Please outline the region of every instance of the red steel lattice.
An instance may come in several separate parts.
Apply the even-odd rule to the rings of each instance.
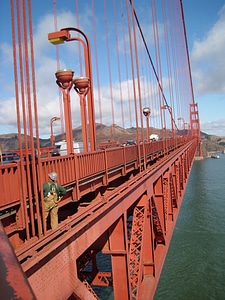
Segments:
[[[154,49],[157,62],[155,67],[136,9],[139,1],[102,1],[102,7],[97,0],[91,2],[93,23],[89,36],[95,36],[95,54],[90,48],[90,42],[85,33],[78,28],[71,27],[48,34],[49,41],[72,42],[83,46],[84,52],[78,50],[81,78],[74,80],[72,70],[68,81],[62,83],[57,79],[63,95],[65,123],[65,132],[67,139],[67,155],[52,156],[52,148],[40,149],[40,142],[37,109],[31,1],[16,1],[16,11],[11,0],[12,24],[12,41],[15,83],[15,96],[18,131],[18,147],[19,161],[0,165],[0,178],[1,188],[0,201],[1,233],[0,262],[1,294],[11,299],[15,298],[15,294],[22,299],[99,299],[98,294],[93,290],[95,286],[113,286],[114,299],[153,299],[154,294],[177,218],[193,162],[196,153],[201,156],[201,148],[198,109],[194,101],[188,55],[185,30],[183,26],[182,1],[176,0],[163,3],[164,36],[167,45],[166,52],[169,74],[173,65],[174,69],[178,61],[169,62],[169,51],[176,51],[180,69],[189,71],[180,74],[175,72],[175,86],[185,86],[185,91],[180,90],[181,94],[167,98],[163,90],[161,57],[157,25],[158,1],[151,1],[150,14],[153,19]],[[114,22],[116,46],[115,52],[111,51],[109,44],[108,27],[106,31],[106,45],[101,41],[101,50],[106,50],[108,65],[104,66],[104,80],[109,76],[110,103],[112,108],[111,115],[107,114],[108,122],[112,118],[110,128],[110,141],[102,136],[97,143],[94,101],[93,93],[95,81],[92,71],[91,57],[96,59],[96,66],[93,72],[98,79],[98,95],[101,99],[99,69],[97,40],[98,34],[94,11],[97,2],[100,16],[104,15],[106,28],[111,19],[106,10],[111,8],[114,13]],[[49,230],[44,219],[44,206],[42,185],[47,179],[47,174],[53,171],[57,172],[60,182],[67,190],[65,197],[59,203],[59,227],[53,231]],[[73,145],[72,114],[70,110],[70,97],[80,97],[81,110],[82,138],[85,152],[74,153]],[[121,106],[121,124],[125,124],[125,110],[129,111],[130,121],[136,141],[116,141],[116,129],[114,109],[119,102]],[[113,102],[117,89],[114,85],[111,65],[116,54],[119,75],[114,78],[120,87],[120,101]],[[158,118],[146,119],[146,126],[156,121],[150,128],[144,128],[142,107],[148,105],[151,112],[157,112]],[[190,122],[188,130],[179,130],[175,122],[178,112]],[[110,266],[106,271],[99,262],[98,254],[110,256]],[[160,140],[150,142],[149,130],[155,126],[160,131]],[[122,80],[120,64],[126,66],[126,79]],[[170,25],[173,49],[170,48],[167,20]],[[120,50],[117,43],[120,38],[124,43],[124,54]],[[78,1],[77,0],[76,22],[80,25]],[[104,105],[99,104],[99,114],[104,117]],[[170,81],[170,96],[176,90]],[[78,95],[69,95],[73,85]],[[180,34],[176,37],[177,28],[181,29]],[[20,281],[19,289],[17,280],[13,280],[14,276]],[[120,37],[119,24],[123,30]],[[56,0],[53,8],[56,15]],[[57,48],[57,60],[59,60],[59,53]],[[76,83],[82,84],[80,89]]]

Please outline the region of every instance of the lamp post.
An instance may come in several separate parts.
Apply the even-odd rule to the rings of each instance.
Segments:
[[[52,148],[54,148],[54,145],[55,137],[53,133],[53,122],[61,119],[59,118],[61,117],[52,117],[50,121],[50,137]]]
[[[67,27],[69,28],[64,28],[59,31],[50,33],[48,35],[48,40],[55,45],[58,44],[71,41],[79,41],[83,45],[84,51],[85,69],[87,78],[89,78],[90,83],[89,88],[87,93],[88,103],[88,110],[89,124],[90,142],[91,150],[96,150],[96,136],[95,127],[94,106],[93,86],[92,83],[92,68],[91,64],[90,47],[89,39],[87,37],[80,29],[71,27]],[[82,38],[78,37],[71,37],[70,32],[74,31],[79,33],[84,39],[84,41]]]
[[[188,122],[186,122],[184,123],[185,135],[189,135],[190,130],[190,126]],[[186,125],[187,125],[187,126],[186,127]]]
[[[182,121],[183,123],[183,127],[182,125],[183,131],[182,129],[183,133],[182,135],[185,135],[185,122],[184,118],[180,117],[179,116],[178,121]]]
[[[171,121],[172,133],[172,138],[174,138],[174,122],[173,118],[172,109],[169,105],[164,105],[160,107],[162,108],[160,109],[168,109],[170,114]]]
[[[80,78],[76,78],[73,80],[75,92],[76,91],[80,97],[81,116],[82,124],[82,132],[83,144],[84,152],[87,152],[88,150],[88,141],[87,136],[88,138],[87,129],[87,125],[86,106],[86,96],[90,87],[90,79],[87,77],[78,77]]]
[[[74,72],[72,70],[68,69],[64,69],[62,70],[58,70],[55,74],[56,78],[57,78],[56,82],[63,94],[64,112],[65,120],[66,134],[67,150],[67,154],[73,153],[73,144],[72,123],[71,111],[70,98],[70,91],[73,85],[73,76]]]
[[[147,136],[147,140],[148,142],[150,138],[149,127],[149,117],[151,112],[149,107],[145,107],[144,109],[143,107],[143,113],[146,118],[146,122]]]
[[[110,142],[115,142],[116,141],[115,130],[115,126],[116,126],[118,125],[114,123],[110,125]]]

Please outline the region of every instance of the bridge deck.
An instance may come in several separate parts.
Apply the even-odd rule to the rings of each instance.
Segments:
[[[120,170],[119,180],[114,175],[105,187],[104,192],[95,193],[96,197],[82,201],[82,196],[75,213],[62,220],[58,228],[53,231],[48,231],[43,235],[38,233],[19,243],[11,227],[11,243],[15,242],[15,252],[18,259],[35,295],[39,298],[48,297],[66,299],[73,294],[82,299],[82,295],[87,294],[87,300],[95,297],[91,287],[97,285],[107,286],[113,285],[114,298],[118,299],[123,295],[127,300],[131,295],[134,299],[151,299],[154,294],[181,204],[186,185],[196,151],[197,140],[178,139],[174,145],[170,144],[166,155],[162,154],[161,142],[158,143],[158,156],[155,151],[146,154],[146,163],[144,167],[144,158],[141,168],[135,163],[136,168],[127,173],[123,171],[123,177]],[[111,257],[111,268],[106,272],[101,270],[102,266],[99,266],[98,253]],[[71,183],[75,189],[77,184],[84,194],[83,183],[91,181],[79,176],[77,180]],[[106,172],[117,174],[117,167],[111,166]],[[29,231],[32,223],[36,223],[34,214],[34,220],[28,219]],[[69,200],[68,198],[61,204],[61,208],[66,207]],[[92,266],[91,270],[86,271],[85,267],[91,262]],[[73,193],[70,186],[69,193],[71,202]],[[89,184],[86,184],[86,192],[89,196]],[[98,184],[92,184],[92,193],[95,186],[98,191]],[[124,285],[121,287],[121,280],[124,276]],[[80,178],[82,178],[82,184],[79,185]],[[109,148],[109,158],[112,153]],[[64,289],[58,289],[59,284]],[[9,262],[5,261],[7,268]],[[44,159],[43,165],[47,164]],[[27,205],[28,210],[32,208]],[[149,295],[146,298],[142,295]],[[26,227],[24,223],[24,231]]]

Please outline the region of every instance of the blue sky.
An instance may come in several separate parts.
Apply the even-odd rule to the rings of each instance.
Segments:
[[[225,3],[221,0],[183,0],[184,13],[188,43],[192,73],[195,100],[198,104],[200,121],[201,121],[201,131],[211,134],[225,136],[225,117],[224,113],[225,109],[225,62],[224,58],[225,48]],[[33,27],[35,48],[36,66],[36,77],[39,90],[38,92],[39,106],[38,110],[40,131],[43,136],[49,137],[49,118],[54,115],[59,115],[58,107],[54,104],[55,97],[58,97],[58,93],[55,83],[54,73],[56,69],[55,51],[53,46],[48,43],[47,38],[47,32],[54,31],[53,4],[53,0],[44,0],[40,1],[32,1],[33,13]],[[9,1],[2,1],[0,5],[0,24],[1,30],[0,55],[1,63],[0,78],[1,82],[0,89],[0,134],[7,133],[16,132],[15,121],[15,114],[12,113],[12,109],[15,105],[13,79],[13,74],[7,75],[7,81],[5,75],[12,63],[11,46],[10,13]],[[72,0],[63,1],[59,0],[57,1],[58,24],[58,28],[74,25],[74,16],[76,1]],[[83,29],[88,32],[91,25],[91,7],[87,6],[89,1],[79,1],[81,19]],[[110,109],[110,104],[106,101],[111,91],[105,86],[101,86],[105,96],[105,110]],[[72,110],[77,111],[79,106],[79,102],[76,98],[73,103]],[[77,51],[73,45],[66,50],[69,52]],[[62,67],[67,64],[72,62],[65,59],[62,63]],[[60,130],[59,124],[55,124],[55,131]],[[101,61],[100,68],[107,62]],[[94,0],[96,4],[102,2]],[[78,125],[74,120],[74,127]],[[147,3],[147,0],[143,0],[143,2]],[[74,68],[78,70],[78,66]]]
[[[225,83],[224,79],[225,75],[225,62],[224,58],[225,48],[225,2],[221,0],[212,1],[208,0],[204,1],[205,0],[183,0],[186,28],[189,47],[190,57],[192,72],[195,100],[198,104],[201,126],[201,130],[209,134],[214,134],[222,136],[225,136]]]

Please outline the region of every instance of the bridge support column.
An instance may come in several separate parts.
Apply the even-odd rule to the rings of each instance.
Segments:
[[[164,173],[162,177],[161,175],[155,183],[154,189],[155,197],[155,203],[156,209],[159,219],[159,221],[161,225],[161,228],[163,235],[166,231],[166,227],[165,204],[168,199],[166,199],[168,196],[168,180],[166,183],[165,179],[165,175]],[[167,185],[167,187],[164,186]]]
[[[129,288],[128,279],[127,256],[127,243],[124,219],[125,218],[121,217],[113,228],[110,228],[110,233],[109,237],[110,249],[112,268],[113,279],[114,293],[114,300],[125,299],[129,299]]]
[[[155,274],[154,254],[154,242],[153,229],[151,217],[151,209],[150,200],[147,195],[143,195],[143,205],[146,206],[146,210],[147,210],[146,214],[146,218],[143,235],[143,241],[144,239],[143,248],[143,276],[154,276]]]

